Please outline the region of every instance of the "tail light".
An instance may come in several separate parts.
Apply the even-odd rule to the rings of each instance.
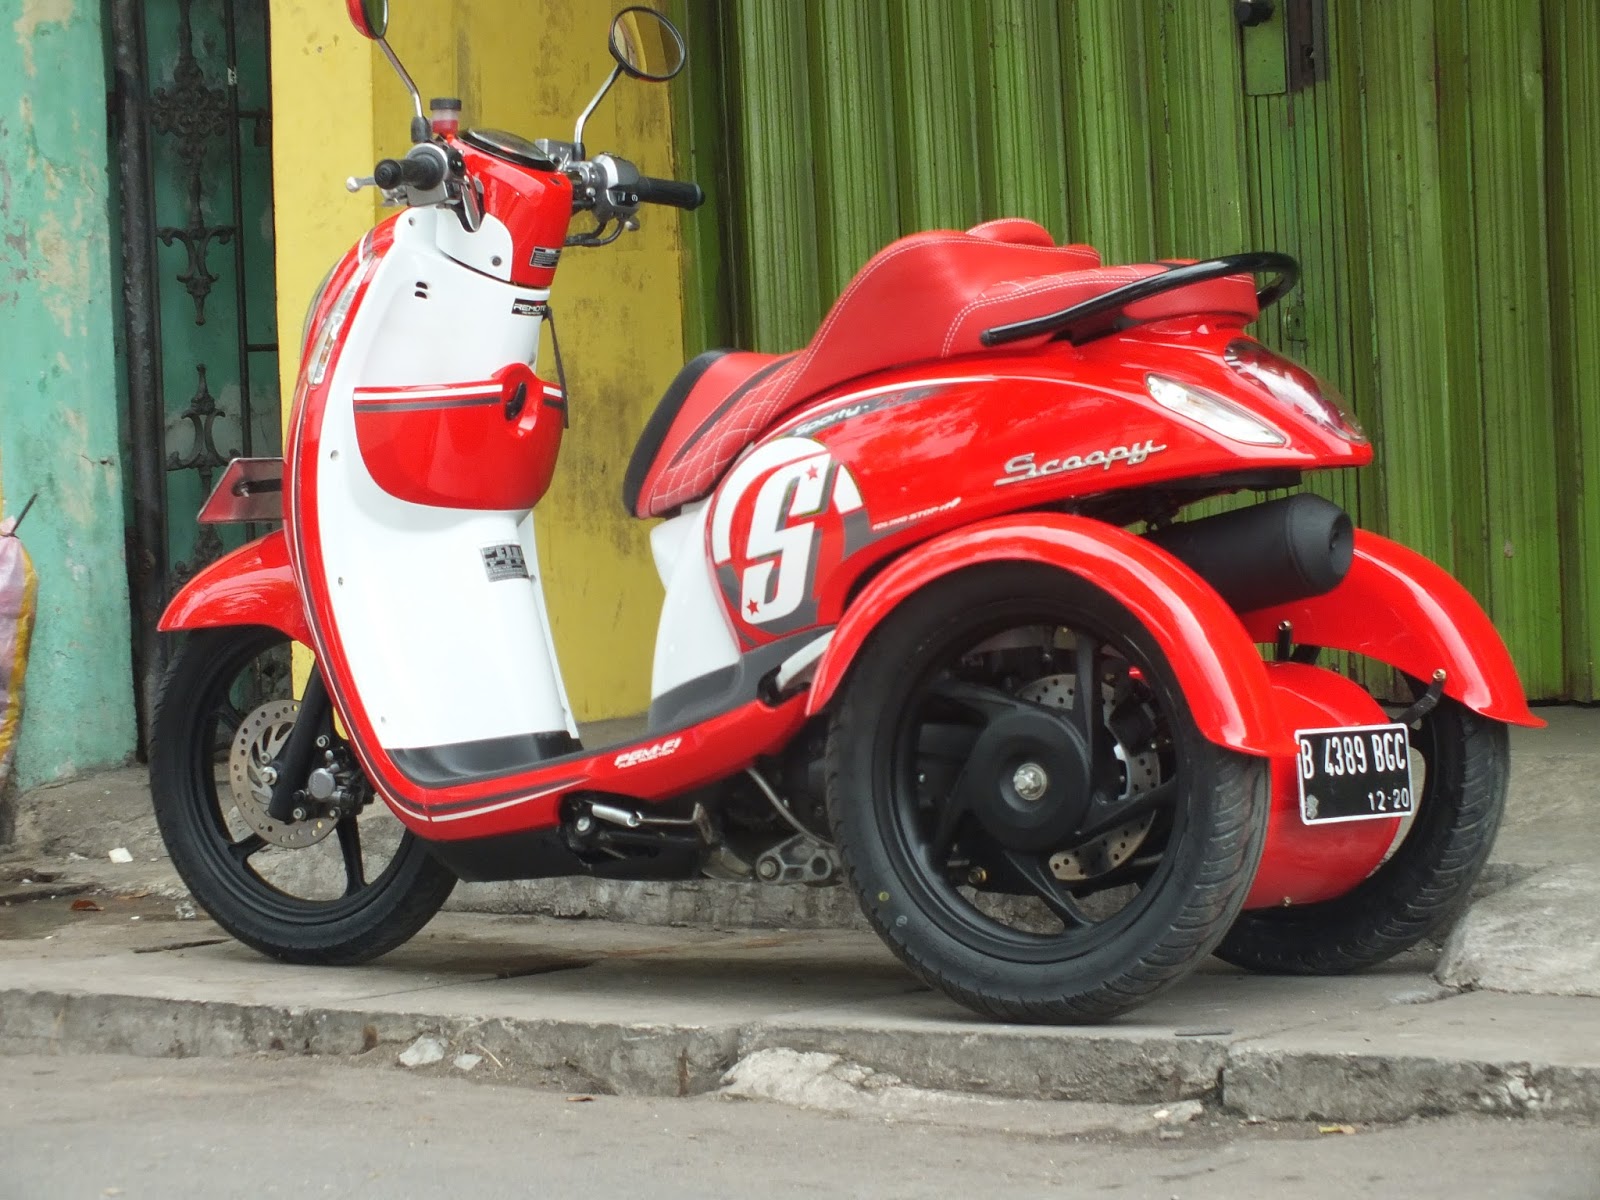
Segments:
[[[1272,352],[1253,340],[1237,339],[1229,344],[1225,351],[1225,360],[1232,369],[1263,388],[1280,403],[1346,441],[1355,444],[1364,444],[1369,440],[1337,391],[1297,364]]]

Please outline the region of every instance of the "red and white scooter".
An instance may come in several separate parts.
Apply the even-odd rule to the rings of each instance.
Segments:
[[[337,263],[312,303],[283,460],[234,462],[201,519],[284,521],[200,574],[174,599],[161,628],[185,631],[158,703],[151,771],[160,826],[183,879],[220,924],[262,952],[295,962],[352,963],[387,951],[418,931],[460,879],[713,877],[817,885],[844,874],[887,944],[919,975],[979,1011],[1019,1021],[1098,1020],[1138,1004],[1213,952],[1252,968],[1327,973],[1366,966],[1413,944],[1456,912],[1485,860],[1505,795],[1508,723],[1534,723],[1500,638],[1467,592],[1437,568],[1308,493],[1181,523],[1180,510],[1211,495],[1292,487],[1307,470],[1366,465],[1372,448],[1329,389],[1243,332],[1296,278],[1291,258],[1252,253],[1198,263],[1113,266],[1021,219],[902,238],[866,263],[805,349],[786,356],[715,351],[690,362],[661,399],[625,475],[625,504],[646,519],[664,592],[646,733],[615,746],[584,746],[567,697],[542,595],[532,511],[548,486],[570,410],[560,364],[535,361],[563,249],[607,244],[634,226],[641,205],[698,206],[697,186],[643,177],[629,161],[568,143],[430,124],[386,42],[383,0],[349,0],[353,22],[394,61],[416,104],[412,149],[369,179],[400,209]],[[612,76],[667,80],[683,65],[683,39],[658,13],[631,7],[611,27]],[[1392,713],[1350,679],[1315,664],[1322,648],[1368,656],[1411,682],[1412,703]],[[289,644],[308,648],[309,676],[296,688]]]

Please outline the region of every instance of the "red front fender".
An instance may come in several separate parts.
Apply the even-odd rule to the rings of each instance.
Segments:
[[[831,699],[867,638],[901,601],[943,575],[985,562],[1030,561],[1057,567],[1091,581],[1121,603],[1152,633],[1171,664],[1199,730],[1209,741],[1256,755],[1293,755],[1296,751],[1291,731],[1274,715],[1271,685],[1260,655],[1238,618],[1221,597],[1191,570],[1149,542],[1114,526],[1082,517],[1035,513],[1012,515],[964,527],[911,549],[868,584],[845,612],[818,666],[808,700],[808,714],[817,712]]]
[[[162,632],[233,625],[261,625],[276,628],[304,645],[312,644],[299,593],[293,579],[285,535],[280,529],[236,549],[202,570],[180,590],[164,612],[158,627]]]
[[[1369,532],[1356,531],[1353,565],[1339,586],[1323,595],[1245,614],[1241,619],[1256,641],[1275,641],[1280,622],[1289,621],[1294,642],[1359,653],[1397,668],[1427,682],[1440,667],[1446,671],[1443,693],[1486,717],[1511,724],[1538,727],[1546,724],[1530,712],[1513,662],[1496,629],[1471,594],[1441,567],[1405,546]]]

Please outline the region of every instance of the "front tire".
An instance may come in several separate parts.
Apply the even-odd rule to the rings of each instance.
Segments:
[[[1504,809],[1509,771],[1509,739],[1506,725],[1478,715],[1453,700],[1442,700],[1413,735],[1413,747],[1426,765],[1426,776],[1411,827],[1389,858],[1351,891],[1325,902],[1295,907],[1254,910],[1243,913],[1217,949],[1218,956],[1237,966],[1261,973],[1296,975],[1339,975],[1369,968],[1405,951],[1450,924],[1462,911],[1492,849]]]
[[[269,842],[247,822],[230,782],[230,750],[242,726],[266,724],[292,710],[288,638],[276,630],[258,627],[228,627],[189,634],[169,666],[157,697],[150,763],[152,796],[159,828],[174,865],[190,892],[218,924],[239,940],[273,959],[302,964],[343,965],[368,961],[404,943],[430,920],[452,891],[456,877],[430,855],[425,844],[400,826],[379,800],[337,821],[324,837],[306,830],[304,848],[287,848]]]
[[[980,1014],[1021,1023],[1088,1023],[1106,1020],[1155,996],[1208,956],[1239,913],[1261,854],[1268,808],[1267,763],[1211,745],[1195,729],[1171,670],[1156,641],[1127,610],[1093,584],[1050,567],[1012,563],[971,568],[927,588],[897,609],[864,647],[831,720],[826,766],[830,818],[847,874],[869,921],[893,952],[920,978]],[[1001,718],[1036,728],[1042,698],[1079,681],[1062,719],[1077,723],[1090,747],[1090,803],[1129,804],[1135,769],[1156,773],[1147,813],[1111,834],[1137,846],[1097,839],[1028,844],[1028,829],[1008,826],[1005,809],[967,808],[951,819],[948,806],[974,793],[968,774],[1000,763],[992,788],[1038,784],[998,736],[985,743]],[[1102,695],[1102,714],[1084,713],[1079,697]],[[971,705],[1001,715],[975,719]],[[1053,673],[1070,658],[1070,673]]]

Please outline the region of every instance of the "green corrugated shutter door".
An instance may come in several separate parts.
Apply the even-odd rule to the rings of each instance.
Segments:
[[[1600,641],[1600,25],[1592,0],[1548,0],[1545,6],[1547,171],[1546,190],[1549,218],[1551,383],[1558,456],[1551,474],[1557,490],[1566,679],[1569,695],[1589,701],[1600,697],[1596,659]]]
[[[1600,697],[1593,652],[1600,620],[1600,379],[1600,27],[1587,0],[1282,1],[1272,30],[1241,31],[1224,0],[697,0],[683,7],[697,54],[685,132],[691,166],[714,196],[691,229],[701,345],[717,342],[781,351],[803,344],[850,275],[881,245],[903,233],[1009,215],[1034,217],[1061,239],[1095,243],[1110,262],[1271,247],[1298,255],[1306,270],[1301,290],[1260,324],[1259,334],[1339,385],[1375,436],[1378,463],[1366,473],[1310,481],[1360,517],[1448,566],[1491,609],[1534,697]]]

